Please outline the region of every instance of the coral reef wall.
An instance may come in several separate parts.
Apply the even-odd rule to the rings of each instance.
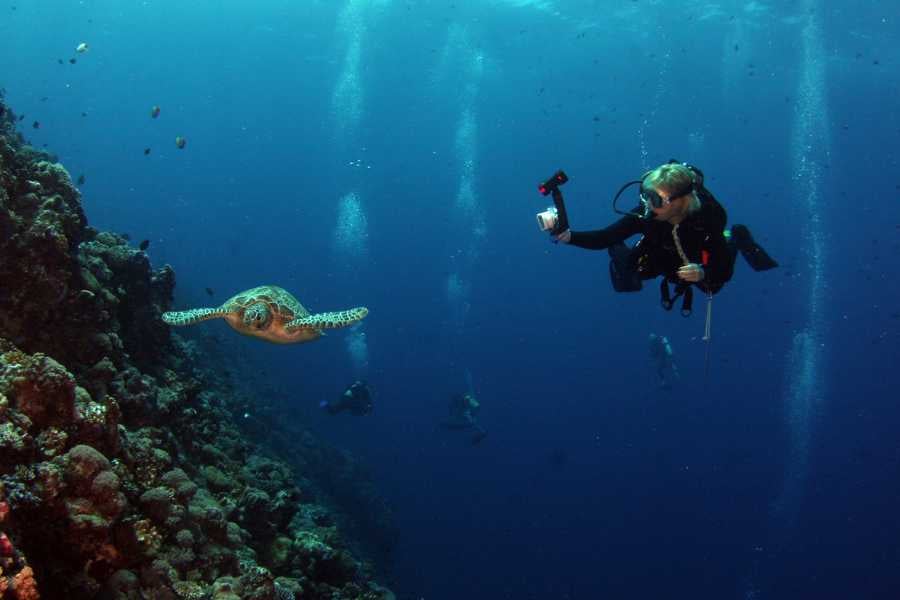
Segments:
[[[375,582],[373,564],[360,559],[341,524],[355,520],[322,499],[354,487],[335,483],[358,476],[351,459],[323,445],[308,431],[283,436],[303,440],[299,446],[264,448],[236,424],[235,409],[244,399],[198,359],[197,344],[172,335],[158,317],[171,301],[176,276],[169,266],[153,270],[146,254],[130,246],[124,237],[88,227],[78,192],[65,169],[49,155],[29,147],[15,129],[15,114],[0,101],[0,599],[72,598],[371,599],[393,598],[392,593]],[[351,494],[355,502],[375,503],[366,487]],[[278,459],[278,449],[294,453],[290,463]],[[377,518],[366,527],[380,527]],[[387,519],[388,510],[374,511]]]

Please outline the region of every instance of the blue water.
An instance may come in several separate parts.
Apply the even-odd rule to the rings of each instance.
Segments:
[[[271,282],[293,291],[313,312],[365,304],[372,310],[361,329],[334,332],[313,345],[273,347],[251,340],[231,340],[272,386],[288,394],[298,414],[327,439],[362,456],[398,521],[389,582],[401,598],[432,600],[468,598],[900,598],[898,398],[900,338],[898,133],[900,14],[890,2],[703,3],[543,1],[140,2],[0,3],[0,81],[30,143],[56,153],[75,178],[84,173],[83,202],[92,225],[149,240],[151,260],[177,270],[176,307],[207,305],[243,289]],[[610,198],[620,184],[673,156],[699,165],[733,222],[747,223],[783,267],[755,274],[740,259],[734,278],[714,300],[709,378],[704,377],[703,300],[689,320],[659,309],[656,285],[626,297],[610,291],[605,253],[552,245],[536,228],[533,215],[546,205],[534,185],[561,166],[571,175],[565,190],[574,229],[593,229],[611,222]],[[451,394],[472,389],[480,399],[488,439],[472,448],[464,435],[438,430]],[[327,418],[314,408],[360,376],[377,389],[376,412],[369,418]],[[645,346],[650,331],[672,339],[683,380],[669,393],[656,389]],[[201,325],[227,337],[222,322]]]

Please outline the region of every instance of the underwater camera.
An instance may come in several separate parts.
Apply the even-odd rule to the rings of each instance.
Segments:
[[[537,222],[539,227],[542,231],[561,231],[568,228],[568,222],[562,195],[558,187],[564,185],[569,179],[564,170],[559,170],[544,182],[538,185],[538,191],[544,196],[552,194],[554,202],[554,206],[549,207],[536,215]]]
[[[556,208],[551,206],[544,211],[537,214],[536,217],[539,228],[543,231],[549,231],[555,229],[558,223],[558,212]]]

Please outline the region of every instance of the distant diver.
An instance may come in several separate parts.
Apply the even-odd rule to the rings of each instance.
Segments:
[[[674,361],[674,356],[672,348],[668,338],[651,333],[649,336],[649,354],[656,373],[659,387],[665,390],[670,390],[674,381],[678,380],[680,377],[677,366]]]
[[[487,431],[481,427],[477,420],[477,414],[480,410],[480,403],[472,393],[456,394],[451,397],[448,407],[449,416],[441,421],[441,427],[451,430],[472,430],[471,444],[475,445],[480,443],[487,435]]]
[[[334,415],[346,411],[355,416],[364,416],[370,414],[373,408],[373,402],[371,389],[366,382],[358,380],[348,386],[341,395],[332,400],[323,400],[319,406],[329,414]]]
[[[556,448],[551,451],[549,457],[549,461],[551,465],[555,468],[559,469],[565,466],[568,462],[568,453],[564,449],[560,448]]]

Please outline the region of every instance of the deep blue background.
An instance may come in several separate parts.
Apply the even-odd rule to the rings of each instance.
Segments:
[[[390,582],[403,598],[895,598],[900,596],[897,369],[900,340],[898,117],[900,12],[887,2],[696,3],[616,2],[357,2],[222,1],[191,8],[174,1],[4,2],[0,6],[0,81],[29,141],[56,153],[75,178],[84,173],[83,200],[92,225],[150,239],[151,259],[177,269],[177,306],[206,305],[209,285],[220,302],[236,291],[271,281],[290,289],[314,312],[366,304],[369,366],[355,370],[339,331],[310,346],[273,347],[242,339],[234,342],[327,438],[362,455],[395,511],[401,531]],[[613,219],[608,200],[621,183],[673,156],[699,164],[733,222],[747,222],[784,268],[759,275],[738,263],[734,279],[714,301],[710,381],[703,382],[702,310],[689,320],[659,310],[655,285],[638,295],[616,296],[609,288],[605,254],[552,245],[536,230],[532,215],[544,206],[533,185],[562,165],[572,176],[566,190],[573,227],[589,230]],[[809,419],[809,465],[793,520],[781,519],[778,505],[791,459],[791,339],[808,325],[810,280],[816,272],[825,278],[824,326],[817,328],[823,357],[814,374],[823,390]],[[483,405],[482,418],[491,435],[479,448],[436,428],[451,394],[466,389],[466,371]],[[326,418],[310,408],[365,375],[379,392],[377,410],[370,419]],[[487,236],[473,234],[474,217],[455,209],[463,160],[454,137],[466,108],[478,126],[471,146],[476,196]],[[368,221],[367,252],[354,257],[334,250],[339,198],[356,190]],[[646,335],[665,333],[674,345],[684,381],[670,394],[656,391],[647,359]],[[332,102],[352,39],[359,42],[360,121],[349,125]],[[455,271],[469,284],[471,309],[460,327],[446,293],[447,276]],[[818,105],[800,115],[802,76],[814,62],[823,66]],[[812,211],[821,215],[825,262],[809,265],[804,245]],[[793,135],[805,123],[831,141],[826,148],[803,149]],[[806,155],[820,157],[821,181],[804,181],[793,174]],[[811,56],[804,54],[803,27],[818,22]],[[92,47],[74,66],[66,62],[82,40]],[[363,25],[352,37],[340,15]],[[182,152],[173,146],[176,134],[189,140]],[[224,323],[202,324],[228,335]]]

